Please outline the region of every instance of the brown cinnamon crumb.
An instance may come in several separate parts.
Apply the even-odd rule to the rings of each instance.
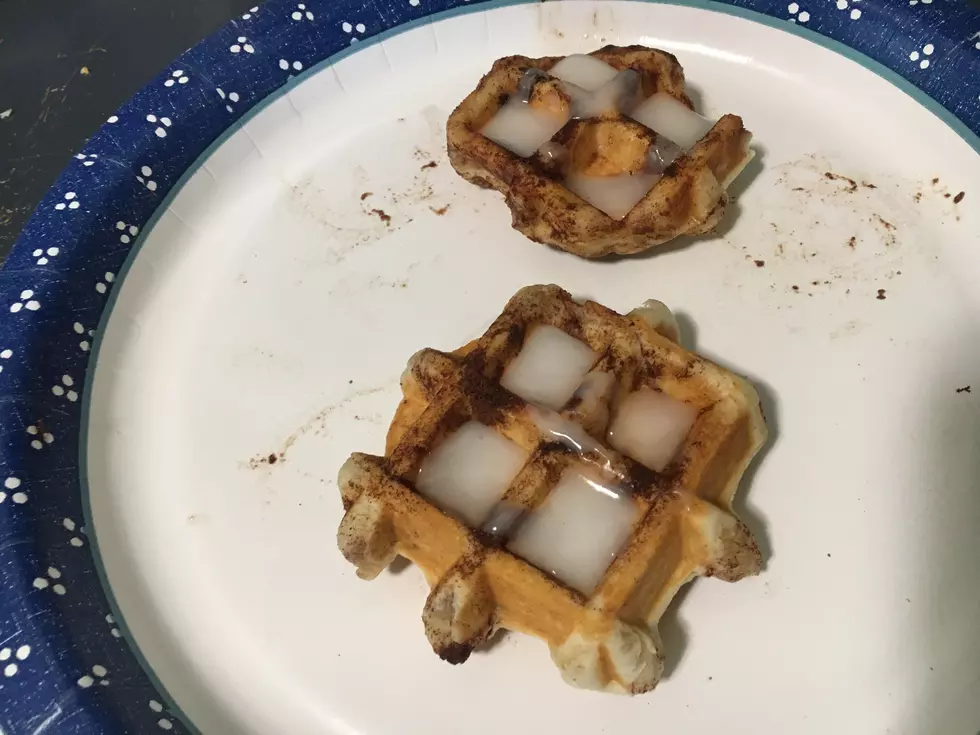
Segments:
[[[377,215],[379,218],[385,225],[390,227],[391,217],[383,210],[375,208],[371,210],[371,213]]]
[[[273,452],[268,455],[259,455],[248,460],[248,465],[250,469],[257,469],[262,466],[267,465],[273,465],[284,459],[282,452],[278,453]]]
[[[791,287],[794,292],[799,292],[799,286],[797,285],[792,285],[792,287]]]
[[[940,179],[937,177],[932,179],[932,184],[934,185],[938,184]]]
[[[448,210],[451,206],[448,204],[444,206],[439,208],[430,207],[430,210],[437,215],[440,216],[444,215]]]
[[[438,166],[437,162],[433,161],[435,160],[430,160],[429,162],[421,166],[421,170],[434,168]]]
[[[831,180],[847,182],[847,193],[854,193],[858,187],[857,183],[849,177],[834,173],[828,171],[824,173],[825,178]]]
[[[965,192],[961,190],[953,199],[953,204],[957,204],[961,202],[965,196]]]
[[[757,259],[754,262],[757,267],[761,268],[765,266],[765,262],[766,261]]]
[[[878,187],[872,183],[866,182],[862,182],[862,187],[870,189],[877,189]]]
[[[848,246],[852,249],[856,249],[856,238],[855,236],[851,236],[848,242]]]
[[[368,191],[364,191],[360,196],[360,200],[363,201],[368,197],[373,195],[373,192]]]
[[[898,230],[896,226],[888,221],[882,218],[879,214],[875,214],[876,219],[889,231],[893,231]]]
[[[886,291],[885,289],[878,289],[876,298],[879,300],[885,300],[886,296],[885,297]]]

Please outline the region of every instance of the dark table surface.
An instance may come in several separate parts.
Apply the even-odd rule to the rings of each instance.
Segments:
[[[36,205],[70,159],[114,110],[141,88],[172,59],[236,15],[255,4],[255,0],[92,0],[77,3],[60,0],[0,0],[0,261],[4,259]]]

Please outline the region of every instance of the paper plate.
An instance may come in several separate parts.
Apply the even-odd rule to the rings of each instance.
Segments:
[[[5,434],[0,450],[0,732],[362,733],[621,732],[650,726],[672,732],[801,733],[973,733],[980,722],[980,551],[977,441],[980,437],[980,157],[980,17],[961,4],[836,2],[465,4],[402,0],[376,3],[274,2],[254,9],[181,57],[105,124],[43,200],[0,275],[0,422]],[[362,583],[336,550],[335,533],[342,511],[334,477],[349,451],[380,451],[405,359],[422,346],[451,349],[480,334],[520,286],[549,281],[623,311],[653,296],[675,308],[695,349],[756,381],[764,398],[773,438],[742,489],[741,512],[763,542],[768,564],[762,575],[733,585],[700,580],[676,600],[662,623],[669,674],[654,693],[630,699],[574,690],[562,683],[541,642],[512,634],[458,668],[432,655],[419,622],[426,584],[411,566]],[[716,235],[668,246],[643,257],[589,262],[534,244],[515,232],[500,196],[468,185],[447,165],[445,117],[498,56],[585,52],[607,43],[653,45],[678,55],[697,103],[709,116],[736,111],[754,133],[759,158],[735,185],[736,206]]]

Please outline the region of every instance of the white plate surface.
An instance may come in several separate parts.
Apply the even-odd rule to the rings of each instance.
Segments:
[[[975,152],[928,111],[858,64],[790,34],[727,15],[667,5],[583,2],[522,6],[466,15],[398,35],[320,71],[246,124],[192,177],[153,229],[122,284],[105,330],[93,388],[87,454],[94,527],[112,590],[137,645],[176,701],[204,733],[628,733],[970,733],[980,727],[980,492],[980,207],[980,169]],[[362,583],[336,550],[335,532],[342,514],[334,474],[351,450],[381,451],[405,359],[424,345],[450,350],[482,332],[518,287],[550,281],[624,311],[653,296],[678,310],[698,350],[759,382],[770,418],[772,441],[743,489],[742,511],[769,553],[765,573],[734,585],[704,579],[678,598],[663,622],[669,676],[653,694],[631,699],[574,690],[562,683],[542,643],[513,634],[458,668],[432,655],[419,619],[427,588],[414,567]],[[606,43],[658,45],[679,55],[696,98],[710,116],[737,111],[755,134],[761,157],[736,186],[737,210],[717,236],[663,249],[650,257],[591,263],[529,242],[513,230],[501,196],[463,183],[447,164],[444,119],[499,55],[585,52]]]

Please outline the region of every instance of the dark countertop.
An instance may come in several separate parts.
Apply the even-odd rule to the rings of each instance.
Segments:
[[[71,158],[110,115],[180,53],[252,5],[257,0],[92,0],[80,3],[67,3],[62,0],[1,0],[0,5],[0,261],[5,258],[35,206]]]

